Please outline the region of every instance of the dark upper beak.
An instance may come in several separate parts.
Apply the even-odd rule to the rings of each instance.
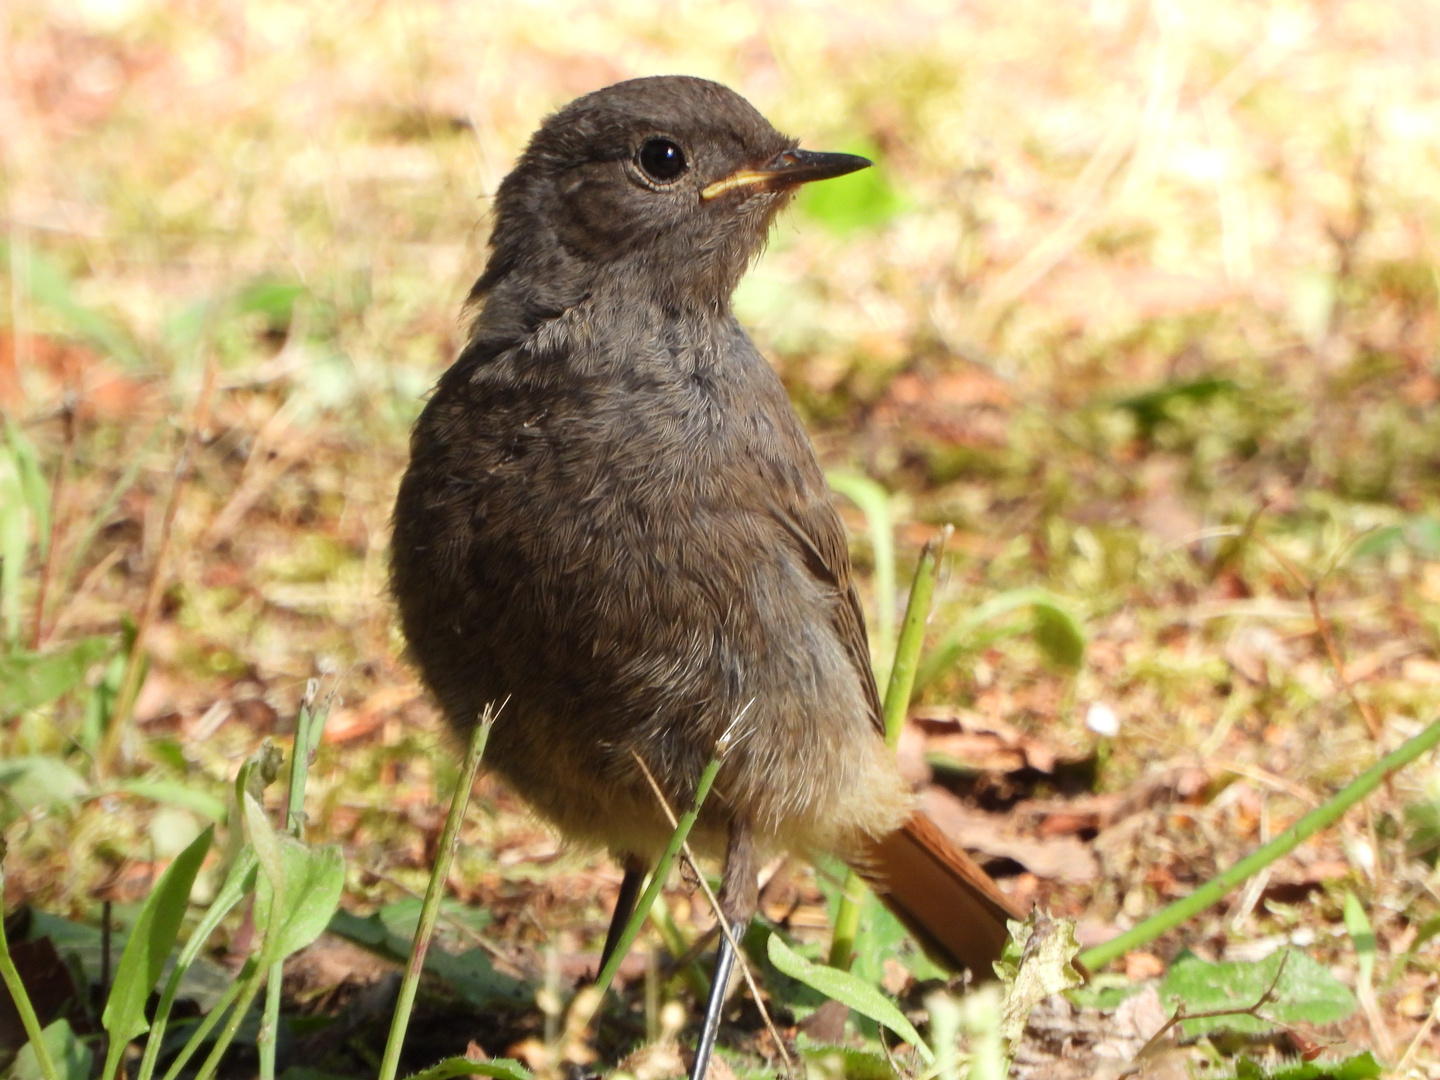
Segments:
[[[850,154],[820,152],[792,149],[782,152],[769,162],[757,168],[743,168],[705,187],[700,194],[702,200],[707,201],[736,188],[757,188],[761,190],[773,190],[809,182],[837,177],[871,166],[872,162],[863,157]]]

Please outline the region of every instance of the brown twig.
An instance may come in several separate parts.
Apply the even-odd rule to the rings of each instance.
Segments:
[[[190,462],[202,431],[208,421],[211,396],[215,381],[217,362],[215,349],[208,349],[201,384],[190,423],[176,464],[143,606],[136,622],[135,636],[99,756],[101,770],[109,769],[118,757],[125,730],[130,721],[138,693],[145,654],[144,647],[149,630],[158,612],[166,578],[166,564],[175,519],[189,472]]]
[[[1210,1019],[1229,1016],[1249,1016],[1268,1024],[1272,1024],[1289,1032],[1289,1027],[1269,1017],[1261,1016],[1259,1010],[1276,999],[1276,990],[1288,962],[1289,954],[1283,952],[1275,974],[1267,988],[1254,1003],[1247,1007],[1239,1007],[1211,1010],[1195,1013],[1186,1012],[1183,1002],[1176,1007],[1175,1011],[1167,1021],[1141,1048],[1135,1055],[1135,1060],[1140,1060],[1153,1050],[1172,1028],[1188,1020]]]
[[[59,539],[61,535],[60,516],[64,483],[73,465],[76,442],[75,408],[72,394],[68,393],[60,410],[64,433],[61,457],[51,486],[50,497],[50,533],[44,559],[40,569],[30,641],[32,650],[38,651],[44,641],[43,624],[48,588],[53,576]]]
[[[1351,680],[1346,673],[1344,661],[1336,644],[1331,628],[1320,607],[1318,598],[1320,581],[1310,581],[1292,561],[1261,537],[1255,535],[1254,540],[1285,570],[1306,594],[1316,627],[1338,681],[1349,698],[1366,723],[1372,737],[1378,742],[1382,734],[1382,727],[1372,708],[1360,698]]]

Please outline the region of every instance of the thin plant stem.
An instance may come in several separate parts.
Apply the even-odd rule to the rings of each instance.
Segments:
[[[924,547],[913,580],[890,674],[882,711],[887,745],[894,751],[908,710],[937,582],[944,548],[954,529],[948,525]],[[869,888],[853,869],[847,872],[835,919],[829,958],[829,965],[848,971],[852,965],[862,912]]]
[[[174,964],[155,1011],[139,1071],[135,1074],[139,1080],[149,1080],[154,1074],[169,1017],[183,977],[199,955],[205,943],[223,919],[245,895],[253,889],[257,863],[253,849],[247,847],[232,868],[225,884],[207,909]],[[209,1015],[198,1039],[192,1040],[196,1046],[223,1013],[224,1005],[218,1002]],[[192,1047],[182,1052],[186,1061],[193,1052]],[[238,993],[239,981],[231,986]]]
[[[596,979],[597,1004],[603,997],[635,939],[656,897],[660,892],[679,851],[687,838],[709,793],[730,745],[730,733],[749,708],[748,704],[717,745],[715,754],[702,772],[697,785],[692,807],[680,817],[669,842],[657,863],[647,884],[608,961]]]
[[[716,917],[718,927],[733,951],[746,984],[780,1055],[785,1074],[791,1074],[792,1064],[781,1037],[766,1007],[750,966],[734,935],[734,931],[723,911],[717,897],[703,873],[694,854],[687,841],[682,843],[682,850],[687,861],[695,873],[700,886]],[[678,822],[659,785],[646,765],[641,760],[640,765],[666,817],[674,827],[678,827]]]
[[[287,801],[282,828],[298,839],[302,838],[304,797],[308,771],[326,716],[323,710],[317,715],[314,708],[319,684],[312,678],[307,684],[306,691],[297,714],[291,757]],[[283,984],[283,958],[271,964],[267,977],[265,1006],[258,1045],[260,1078],[270,1080],[275,1077],[277,1042]]]
[[[487,705],[472,732],[445,824],[441,834],[437,856],[423,903],[410,955],[402,982],[377,1080],[394,1080],[398,1070],[400,1055],[429,945],[436,924],[460,830],[469,801],[474,781],[489,735],[499,711]]]
[[[196,1076],[196,1080],[212,1080],[216,1073],[220,1060],[228,1049],[244,1018],[264,982],[265,976],[257,963],[252,970],[249,979],[241,983],[241,989],[234,1007],[229,1014],[219,1036]],[[272,920],[272,928],[278,920]]]
[[[177,1080],[181,1072],[208,1035],[224,1016],[237,997],[252,982],[256,968],[256,961],[252,958],[247,960],[238,977],[229,985],[196,1028],[165,1074],[164,1080]],[[157,1042],[157,1055],[159,1037],[153,1031],[150,1038]],[[141,1073],[142,1078],[147,1074]]]
[[[1249,877],[1286,854],[1318,831],[1336,822],[1347,811],[1397,772],[1440,743],[1440,720],[1436,720],[1421,732],[1381,759],[1325,803],[1306,814],[1278,836],[1186,897],[1169,906],[1117,937],[1082,953],[1078,960],[1091,970],[1097,970],[1128,952],[1151,941],[1201,912]]]
[[[74,406],[68,397],[61,410],[64,428],[63,448],[50,491],[49,536],[39,574],[30,639],[31,650],[38,651],[43,641],[44,614],[50,583],[54,575],[57,548],[61,532],[59,516],[63,505],[62,500],[65,481],[73,465],[76,440]]]
[[[939,575],[939,569],[945,548],[954,530],[948,523],[936,537],[927,542],[922,550],[913,581],[884,700],[885,739],[892,752],[896,748],[908,710]]]
[[[11,957],[3,925],[3,918],[0,918],[0,977],[9,993],[45,1080],[59,1080],[59,1074],[43,1038],[43,1031],[23,983]],[[3,914],[4,869],[3,862],[6,852],[5,840],[0,836],[0,914]]]

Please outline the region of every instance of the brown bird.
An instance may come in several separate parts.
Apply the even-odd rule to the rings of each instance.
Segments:
[[[865,158],[800,150],[733,91],[698,78],[664,77],[627,81],[582,97],[546,120],[498,191],[488,262],[470,297],[476,311],[468,343],[419,417],[394,514],[392,584],[411,655],[453,726],[466,731],[488,704],[508,700],[488,742],[486,762],[567,838],[606,847],[626,870],[606,953],[671,830],[636,758],[651,770],[672,807],[686,808],[722,734],[735,725],[729,752],[691,838],[701,850],[723,857],[721,912],[739,930],[755,913],[757,860],[771,851],[834,852],[862,870],[933,956],[986,977],[1015,910],[986,874],[920,815],[885,743],[860,602],[853,584],[845,531],[809,442],[780,382],[733,316],[730,296],[796,186],[868,167]],[[734,956],[724,936],[692,1076],[703,1077]]]

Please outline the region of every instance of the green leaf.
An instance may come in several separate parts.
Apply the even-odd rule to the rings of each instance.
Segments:
[[[526,992],[520,981],[496,971],[488,955],[478,948],[455,953],[432,942],[424,959],[424,970],[440,978],[465,1000],[479,1008],[489,1008],[499,1001],[513,1001]],[[406,900],[391,904],[364,918],[342,909],[335,912],[326,927],[327,931],[353,940],[402,961],[409,955],[419,914],[419,901]],[[477,930],[490,921],[489,913],[447,900],[443,907],[446,923],[460,916],[464,925]]]
[[[1401,526],[1395,525],[1376,529],[1364,535],[1349,551],[1349,560],[1360,561],[1382,557],[1405,545],[1405,532]]]
[[[0,657],[0,715],[8,715],[39,707],[59,698],[81,683],[92,665],[99,661],[115,643],[113,638],[102,636],[93,636],[78,640],[61,648],[46,652],[15,651]]]
[[[499,1080],[531,1080],[531,1073],[519,1062],[512,1059],[496,1059],[486,1062],[477,1062],[459,1057],[452,1057],[411,1076],[409,1080],[448,1080],[452,1077],[465,1076],[477,1076],[495,1078]]]
[[[165,870],[143,907],[122,955],[101,1020],[111,1039],[103,1076],[115,1076],[127,1043],[149,1028],[145,1013],[146,1004],[158,981],[177,936],[195,879],[214,837],[212,827],[202,832]]]
[[[0,447],[0,632],[6,642],[15,640],[19,635],[21,614],[21,583],[30,545],[30,514],[26,503],[19,466],[15,454],[7,444]]]
[[[1369,1051],[1336,1061],[1318,1060],[1311,1062],[1296,1060],[1283,1063],[1276,1067],[1266,1067],[1247,1058],[1239,1058],[1236,1062],[1236,1080],[1375,1080],[1385,1074],[1381,1065]]]
[[[1034,619],[1033,633],[1036,642],[1053,665],[1073,671],[1078,669],[1083,661],[1086,645],[1086,638],[1079,624],[1069,612],[1057,604],[1042,602],[1033,605]]]
[[[916,689],[930,682],[951,666],[959,655],[976,644],[982,626],[1020,610],[1029,609],[1032,615],[1031,628],[1038,644],[1052,663],[1071,669],[1077,668],[1083,661],[1087,639],[1080,621],[1060,598],[1042,588],[1024,587],[1000,593],[971,609],[950,628],[921,661],[915,680]]]
[[[281,329],[288,326],[292,320],[295,304],[307,291],[302,284],[273,280],[262,280],[245,287],[236,296],[234,302],[236,311],[241,314],[261,314],[272,328]]]
[[[1358,982],[1362,984],[1371,984],[1373,977],[1376,959],[1377,943],[1372,926],[1359,900],[1351,891],[1347,890],[1345,894],[1344,907],[1344,921],[1357,954],[1358,968]]]
[[[90,785],[81,775],[58,758],[41,755],[14,758],[0,763],[0,790],[14,807],[23,812],[33,808],[73,802],[90,794]]]
[[[853,1047],[824,1044],[803,1045],[798,1048],[806,1066],[805,1074],[809,1080],[896,1080],[897,1072],[883,1055],[877,1052]]]
[[[1156,389],[1126,398],[1116,403],[1116,407],[1132,414],[1142,435],[1148,439],[1162,422],[1176,418],[1181,408],[1205,402],[1220,396],[1238,394],[1239,387],[1233,380],[1221,378],[1203,378],[1197,380],[1167,384]]]
[[[23,283],[32,301],[59,315],[72,333],[131,368],[142,368],[146,362],[133,337],[121,325],[85,306],[76,299],[73,281],[66,272],[39,252],[31,250],[27,259],[22,261],[28,272]]]
[[[339,904],[344,878],[344,859],[338,845],[311,847],[272,828],[253,796],[245,794],[246,820],[263,875],[257,880],[256,926],[265,936],[265,965],[272,963],[309,945],[324,931]]]
[[[767,944],[767,952],[770,960],[778,970],[888,1028],[914,1047],[929,1065],[935,1062],[934,1054],[899,1008],[873,986],[853,974],[807,960],[796,953],[776,934],[772,933]]]
[[[226,806],[224,800],[181,782],[167,779],[129,779],[116,782],[113,789],[160,803],[187,809],[218,824],[226,820]]]
[[[1270,986],[1284,957],[1285,969],[1276,987],[1276,1000],[1261,1007],[1261,1014],[1283,1024],[1301,1023],[1328,1024],[1349,1017],[1358,1007],[1353,993],[1327,970],[1303,952],[1288,948],[1254,963],[1242,962],[1208,963],[1188,952],[1182,953],[1172,965],[1160,989],[1163,1000],[1182,1005],[1190,1013],[1227,1009],[1242,1010],[1253,1006]],[[1260,1034],[1273,1029],[1271,1024],[1250,1015],[1236,1014],[1183,1021],[1187,1038],[1212,1030],[1226,1029],[1245,1034]]]
[[[48,548],[51,527],[50,516],[50,488],[42,470],[33,444],[7,415],[5,419],[6,441],[13,458],[25,507],[36,524],[36,548],[42,558]]]
[[[66,1019],[60,1018],[43,1029],[42,1038],[57,1071],[58,1080],[90,1080],[92,1054],[90,1048],[75,1035]],[[8,1075],[13,1080],[43,1080],[43,1074],[33,1047],[27,1041],[17,1055]]]

